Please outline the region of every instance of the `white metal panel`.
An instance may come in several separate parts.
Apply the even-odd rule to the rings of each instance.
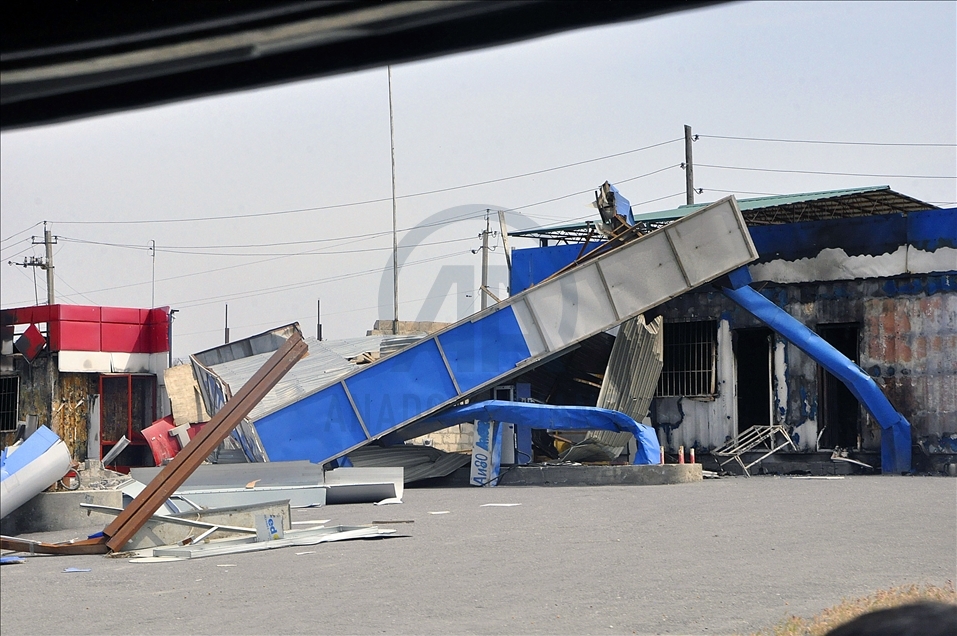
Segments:
[[[536,357],[548,351],[539,332],[535,319],[532,315],[524,299],[512,304],[513,311],[520,329],[525,339],[526,344],[532,357]]]
[[[58,351],[58,371],[65,372],[108,373],[112,372],[111,354],[106,352],[72,351]]]
[[[608,328],[620,322],[610,300],[597,266],[591,264],[569,272],[560,277],[529,290],[526,298],[541,326],[546,343],[550,350],[554,350]]]
[[[678,222],[666,227],[665,231],[673,243],[690,286],[694,287],[714,278],[716,272],[729,271],[741,265],[740,255],[750,253],[753,259],[758,256],[748,233],[742,230],[740,214],[737,209],[737,204],[731,196],[699,211],[694,223],[684,223]]]
[[[641,249],[619,250],[611,253],[598,264],[610,289],[612,297],[619,314],[624,317],[646,309],[683,292],[688,288],[668,239],[663,233],[655,233],[641,240]]]
[[[132,353],[110,352],[112,372],[119,373],[151,373],[150,362],[150,354],[146,353]]]

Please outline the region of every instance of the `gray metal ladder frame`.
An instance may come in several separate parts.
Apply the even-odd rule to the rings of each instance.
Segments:
[[[746,476],[750,477],[749,468],[785,447],[790,445],[792,449],[797,450],[785,427],[781,425],[772,425],[768,426],[754,425],[743,432],[735,439],[712,451],[712,455],[728,458],[718,463],[721,467],[733,460],[737,461],[744,471]],[[742,461],[741,455],[752,450],[766,443],[768,445],[760,450],[767,450],[767,452],[757,459],[747,464]],[[778,434],[783,435],[785,441],[779,444],[776,440]]]

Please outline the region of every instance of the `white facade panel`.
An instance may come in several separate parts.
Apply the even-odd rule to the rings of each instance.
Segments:
[[[686,276],[690,287],[695,287],[715,277],[715,272],[729,271],[740,265],[740,255],[750,253],[753,259],[758,256],[749,234],[741,228],[742,221],[733,198],[729,197],[701,210],[696,216],[696,222],[685,224],[678,222],[667,226],[665,230],[672,242]]]
[[[536,357],[548,351],[539,332],[536,322],[529,309],[523,298],[511,306],[530,353],[531,357]]]
[[[667,237],[662,233],[656,233],[642,240],[641,249],[616,251],[599,261],[599,265],[609,288],[616,308],[620,316],[625,317],[643,310],[686,290],[687,286]]]
[[[108,373],[112,372],[112,367],[111,354],[107,352],[69,351],[61,351],[58,352],[58,371],[63,372],[100,373]]]
[[[562,276],[532,289],[527,293],[526,299],[537,319],[544,335],[546,344],[550,350],[555,350],[617,324],[619,320],[609,298],[596,265],[590,264],[569,272]]]
[[[130,353],[112,352],[108,354],[111,359],[111,364],[112,372],[117,373],[151,373],[151,354],[145,353]]]

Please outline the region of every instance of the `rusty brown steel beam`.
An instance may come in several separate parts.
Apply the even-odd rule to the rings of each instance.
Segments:
[[[0,549],[34,554],[73,555],[104,554],[109,552],[105,536],[96,537],[87,539],[68,542],[56,543],[38,542],[3,536],[0,540]]]
[[[112,550],[119,551],[160,507],[266,395],[291,368],[307,353],[308,348],[297,327],[295,332],[243,386],[191,441],[103,531],[108,538],[106,544]]]

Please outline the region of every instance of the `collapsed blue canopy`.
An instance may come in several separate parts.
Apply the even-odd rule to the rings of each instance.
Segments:
[[[637,441],[638,449],[634,464],[658,464],[660,460],[660,447],[653,428],[639,423],[623,413],[603,408],[579,406],[561,406],[531,403],[491,400],[477,403],[453,407],[398,431],[403,439],[409,439],[455,425],[476,420],[504,422],[537,429],[562,430],[604,430],[633,433]]]
[[[61,440],[54,432],[47,427],[42,425],[12,453],[8,453],[8,448],[3,449],[0,459],[0,481],[3,481],[45,453]]]

